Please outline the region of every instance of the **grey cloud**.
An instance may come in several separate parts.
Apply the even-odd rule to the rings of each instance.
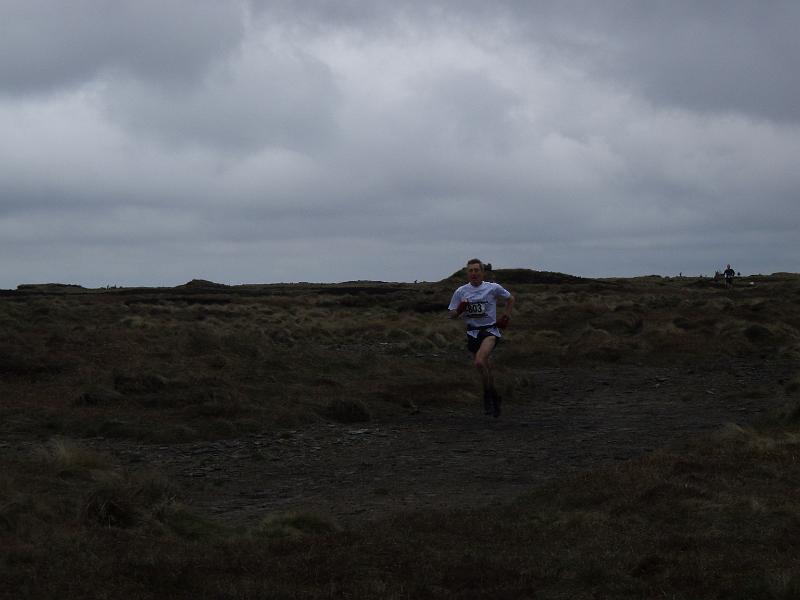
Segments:
[[[354,1],[330,4],[252,0],[255,11],[308,33],[336,27],[358,32],[363,36],[402,35],[408,31],[461,31],[479,39],[499,32],[552,62],[570,61],[594,77],[606,77],[609,82],[646,95],[653,104],[674,106],[714,113],[721,111],[739,112],[761,118],[796,121],[800,116],[800,80],[793,75],[800,70],[800,37],[795,33],[800,16],[800,4],[787,0],[765,3],[740,0],[687,1],[635,3],[619,0],[597,3],[589,0],[530,2],[522,0],[501,0],[491,3],[457,0],[406,1],[366,3]]]
[[[432,130],[441,129],[437,134],[446,138],[454,147],[460,147],[466,152],[483,151],[487,149],[501,152],[510,145],[515,146],[519,142],[517,124],[514,120],[514,111],[523,103],[514,90],[504,88],[487,74],[479,70],[451,69],[444,72],[437,71],[411,83],[418,95],[418,105],[414,107],[415,115],[424,114],[424,105],[435,106],[436,110],[428,124]]]
[[[312,35],[331,30],[341,30],[360,36],[377,37],[410,31],[419,32],[438,28],[443,23],[456,19],[460,20],[462,15],[467,15],[468,21],[483,5],[470,0],[450,6],[449,2],[413,0],[374,0],[367,2],[360,0],[340,0],[336,2],[319,2],[315,0],[248,0],[253,15],[257,20],[273,24],[278,23],[292,31]]]
[[[105,71],[122,71],[138,78],[170,85],[189,84],[202,74],[209,65],[237,47],[243,35],[243,8],[240,3],[202,0],[189,4],[175,0],[153,0],[110,2],[99,0],[81,0],[65,3],[48,0],[5,0],[0,7],[0,93],[12,95],[51,93],[60,89],[82,85]]]
[[[800,5],[790,1],[759,3],[746,0],[699,2],[630,3],[621,0],[601,3],[581,1],[544,4],[503,3],[521,35],[546,46],[555,60],[571,60],[596,76],[603,76],[637,93],[642,93],[656,106],[673,106],[712,113],[738,112],[768,119],[796,121],[800,116],[800,80],[792,75],[800,69],[800,38],[795,34],[800,18]]]
[[[800,39],[796,34],[796,25],[800,19],[800,6],[796,3],[765,3],[718,3],[713,11],[700,2],[675,19],[674,15],[644,15],[624,31],[628,44],[612,57],[617,63],[605,65],[609,72],[617,74],[638,87],[656,104],[670,104],[713,113],[724,111],[739,112],[769,119],[797,121],[800,116],[800,81],[790,74],[800,71]]]
[[[112,81],[104,99],[110,118],[130,130],[131,135],[149,134],[170,145],[199,144],[225,151],[249,153],[268,146],[275,146],[318,153],[336,133],[335,115],[339,101],[339,91],[327,67],[312,57],[299,52],[278,55],[264,50],[254,50],[251,56],[213,68],[197,85],[187,88],[176,88],[128,79]]]

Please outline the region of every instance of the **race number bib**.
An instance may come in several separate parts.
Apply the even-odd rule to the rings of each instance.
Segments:
[[[469,302],[466,309],[466,313],[467,317],[472,318],[481,318],[486,316],[486,312],[487,304],[484,302]]]

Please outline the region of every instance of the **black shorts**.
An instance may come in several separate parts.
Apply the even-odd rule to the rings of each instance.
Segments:
[[[476,338],[467,334],[467,347],[469,351],[473,354],[477,353],[484,339],[488,337],[496,337],[495,347],[501,342],[501,338],[500,338],[489,332],[484,330],[480,330]]]

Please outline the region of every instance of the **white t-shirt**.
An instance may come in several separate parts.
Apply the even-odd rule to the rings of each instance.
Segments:
[[[457,288],[453,295],[448,308],[450,310],[456,310],[462,301],[469,303],[465,312],[467,327],[480,327],[496,323],[497,298],[509,298],[512,294],[498,284],[491,282],[484,282],[477,286],[468,283]],[[500,338],[502,332],[496,327],[492,327],[486,331]],[[468,330],[467,334],[477,338],[478,330]]]

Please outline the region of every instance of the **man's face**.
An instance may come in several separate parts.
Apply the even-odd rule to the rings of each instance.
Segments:
[[[467,273],[469,281],[472,285],[479,286],[483,281],[484,274],[482,265],[477,263],[467,264]]]

